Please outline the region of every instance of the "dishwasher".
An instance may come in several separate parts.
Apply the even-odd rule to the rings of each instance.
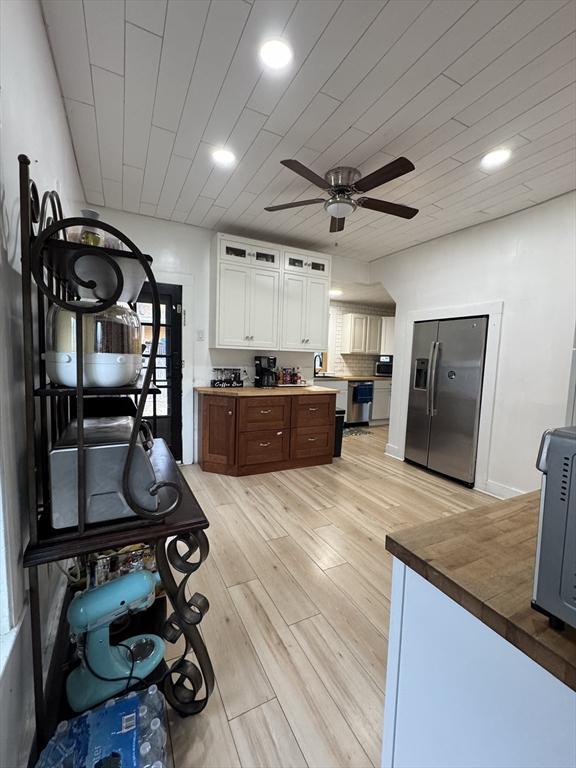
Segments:
[[[348,389],[347,414],[347,425],[364,425],[368,424],[371,417],[373,397],[374,385],[373,381],[369,380],[356,381],[349,382]]]

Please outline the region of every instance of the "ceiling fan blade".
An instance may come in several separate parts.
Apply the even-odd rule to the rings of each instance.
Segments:
[[[361,197],[356,200],[356,203],[364,208],[401,217],[407,219],[411,219],[418,213],[418,209],[403,205],[367,197]]]
[[[320,176],[310,169],[305,166],[297,160],[289,159],[279,161],[283,165],[322,189],[329,189],[330,185]]]
[[[341,232],[344,228],[345,222],[345,218],[339,218],[331,217],[330,226],[330,233],[336,232]]]
[[[413,163],[404,157],[400,157],[362,178],[353,185],[358,192],[367,192],[381,185],[405,174],[415,169]]]
[[[271,212],[281,210],[303,206],[322,203],[326,201],[322,198],[317,198],[313,199],[310,199],[272,206],[265,207],[264,210]]]

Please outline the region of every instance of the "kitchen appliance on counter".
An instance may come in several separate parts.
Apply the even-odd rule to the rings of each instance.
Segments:
[[[371,380],[364,380],[360,381],[351,381],[348,385],[348,398],[346,412],[346,421],[347,425],[367,425],[371,417],[374,389],[374,382]]]
[[[375,364],[375,368],[374,373],[375,376],[391,376],[393,371],[393,355],[382,355],[379,359]]]
[[[83,386],[102,387],[117,387],[133,383],[139,376],[142,366],[141,324],[137,314],[127,305],[115,304],[100,312],[84,314],[82,319],[83,337]],[[76,313],[53,304],[48,311],[46,321],[46,349],[45,358],[47,374],[52,382],[69,387],[76,387]],[[92,302],[80,301],[75,303],[79,306],[87,306]]]
[[[134,421],[132,416],[85,418],[84,423],[84,436],[86,476],[86,523],[92,523],[132,517],[136,514],[129,506],[123,494],[123,473]],[[65,430],[50,452],[51,514],[51,523],[54,528],[65,528],[78,524],[77,423],[74,419]],[[151,457],[155,442],[150,434],[140,433],[129,477],[131,493],[135,501],[143,508],[152,513],[157,512],[158,496],[150,494],[149,490],[157,481]]]
[[[539,526],[535,568],[532,606],[549,617],[551,626],[558,629],[563,628],[565,623],[576,628],[576,426],[547,430],[543,435],[536,466],[543,473],[541,492]]]
[[[276,369],[276,357],[272,356],[255,356],[255,387],[263,388],[264,387],[276,387],[278,383],[278,377]]]
[[[414,326],[405,454],[405,459],[461,481],[471,486],[474,484],[478,433],[488,318],[484,316],[416,322]]]

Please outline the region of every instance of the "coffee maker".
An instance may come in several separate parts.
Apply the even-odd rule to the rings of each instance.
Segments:
[[[255,356],[255,387],[277,387],[276,357],[272,356]]]

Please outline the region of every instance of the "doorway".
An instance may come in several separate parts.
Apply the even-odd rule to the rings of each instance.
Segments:
[[[177,461],[182,461],[182,286],[172,284],[158,283],[161,327],[155,368],[152,383],[160,390],[159,394],[148,396],[143,416],[151,422],[154,436],[165,439],[172,454]],[[136,303],[136,310],[141,322],[142,328],[144,368],[148,365],[152,335],[152,294],[149,283],[145,283]]]

